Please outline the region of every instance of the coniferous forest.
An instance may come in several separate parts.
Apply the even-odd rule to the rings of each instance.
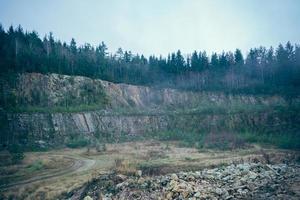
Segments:
[[[97,46],[93,46],[88,43],[79,46],[74,39],[67,43],[56,39],[51,32],[42,39],[35,31],[30,32],[26,31],[20,26],[15,28],[11,26],[7,31],[0,25],[0,70],[2,76],[13,73],[33,72],[44,73],[55,73],[69,75],[77,75],[106,80],[118,83],[123,83],[154,86],[157,87],[170,87],[180,89],[202,91],[216,91],[258,94],[265,94],[278,93],[289,96],[299,94],[300,90],[300,45],[288,42],[285,44],[280,44],[276,47],[259,47],[250,49],[246,55],[242,54],[241,50],[237,49],[233,52],[208,53],[204,51],[195,51],[188,54],[183,54],[180,50],[171,53],[166,57],[152,55],[148,58],[143,55],[133,53],[129,51],[119,48],[116,53],[109,53],[108,49],[104,42]]]

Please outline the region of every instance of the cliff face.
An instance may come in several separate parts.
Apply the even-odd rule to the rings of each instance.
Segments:
[[[184,108],[191,109],[208,105],[229,105],[234,104],[257,105],[283,105],[287,103],[281,96],[272,96],[234,95],[226,95],[222,93],[206,93],[181,91],[173,89],[159,89],[148,87],[123,84],[116,84],[109,82],[85,77],[60,75],[56,74],[45,75],[34,73],[26,73],[18,76],[15,83],[15,87],[8,86],[3,90],[13,90],[17,100],[17,104],[25,107],[29,105],[34,106],[50,107],[57,106],[74,106],[84,104],[105,104],[106,109],[112,108],[114,109],[127,108],[132,109],[134,108],[147,110],[158,109],[176,110]],[[102,101],[105,97],[106,101]]]
[[[45,141],[52,144],[63,144],[70,137],[81,135],[92,136],[97,135],[101,137],[105,135],[111,135],[115,137],[125,135],[137,136],[147,133],[171,130],[194,131],[206,131],[217,127],[227,129],[237,129],[241,128],[254,129],[267,129],[275,132],[285,128],[300,124],[299,116],[280,114],[271,110],[264,112],[241,112],[236,107],[254,106],[267,108],[276,105],[286,106],[287,102],[282,97],[274,96],[263,97],[219,94],[186,92],[170,89],[160,89],[122,84],[116,84],[100,80],[94,80],[83,77],[75,77],[58,75],[22,74],[17,80],[15,89],[18,98],[24,105],[43,106],[49,108],[68,104],[74,106],[88,103],[92,97],[94,104],[101,104],[102,108],[92,111],[70,112],[50,112],[46,113],[28,112],[8,112],[3,114],[1,140],[5,143],[13,142],[30,143],[38,141]],[[213,108],[223,108],[222,112],[215,112]],[[238,111],[229,113],[227,107]],[[44,97],[36,101],[37,96]]]
[[[147,133],[165,131],[208,131],[217,128],[225,130],[232,129],[264,130],[275,133],[289,130],[292,127],[299,130],[300,120],[299,116],[283,116],[276,113],[270,113],[256,114],[252,113],[227,115],[221,114],[186,114],[178,115],[174,114],[166,115],[104,115],[101,112],[93,111],[92,112],[72,113],[63,113],[45,114],[41,113],[29,114],[22,113],[18,114],[8,114],[9,134],[3,138],[6,141],[27,143],[41,141],[46,141],[52,144],[62,144],[70,137],[74,137],[79,135],[83,135],[91,137],[95,135],[108,137],[108,135],[117,138],[125,135],[134,136],[140,136]]]

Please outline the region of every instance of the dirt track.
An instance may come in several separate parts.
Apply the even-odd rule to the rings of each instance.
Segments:
[[[19,181],[12,183],[11,183],[4,185],[0,185],[0,191],[3,191],[13,187],[27,184],[53,178],[59,177],[63,175],[71,174],[72,173],[85,171],[91,169],[96,162],[95,160],[88,159],[69,156],[64,156],[64,158],[68,159],[72,159],[72,164],[66,168],[62,170],[59,171],[41,174],[39,176],[30,178],[30,179]],[[51,155],[54,156],[61,156],[59,155]]]

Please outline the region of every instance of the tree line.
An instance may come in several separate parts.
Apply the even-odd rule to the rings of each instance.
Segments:
[[[120,47],[116,53],[108,53],[108,49],[103,41],[98,46],[93,46],[87,43],[79,47],[74,38],[68,43],[55,39],[51,32],[41,39],[36,31],[29,32],[24,30],[21,26],[15,28],[11,25],[6,31],[0,24],[0,72],[3,76],[8,73],[22,73],[26,72],[55,73],[69,75],[77,75],[106,80],[119,83],[124,83],[155,86],[160,87],[171,87],[181,89],[208,91],[220,91],[254,93],[273,93],[298,94],[300,87],[300,46],[297,44],[294,45],[289,42],[284,45],[280,44],[275,48],[272,47],[268,48],[263,47],[253,48],[244,56],[239,48],[232,52],[213,53],[209,56],[205,51],[195,51],[187,55],[183,55],[181,51],[170,53],[167,57],[150,55],[148,59],[144,55],[134,54],[130,51],[125,51]]]

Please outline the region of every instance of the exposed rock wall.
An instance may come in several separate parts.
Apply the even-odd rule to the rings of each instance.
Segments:
[[[95,111],[93,112],[73,113],[35,114],[8,114],[9,133],[4,140],[12,142],[20,141],[24,143],[41,140],[48,141],[53,144],[58,143],[62,144],[65,140],[71,136],[80,135],[92,136],[93,135],[109,134],[117,138],[124,134],[134,136],[141,135],[152,132],[177,130],[186,131],[203,131],[214,130],[217,128],[225,130],[228,129],[239,129],[258,130],[273,132],[281,132],[290,129],[290,127],[295,127],[296,131],[300,129],[300,117],[295,118],[291,116],[280,116],[274,113],[266,113],[258,115],[249,113],[247,114],[223,115],[207,114],[196,114],[178,115],[174,114],[166,115],[104,115],[100,112]]]
[[[169,130],[179,130],[190,131],[209,130],[217,127],[222,129],[237,129],[266,130],[274,132],[278,132],[281,130],[291,130],[291,127],[299,132],[300,117],[299,113],[282,115],[272,111],[255,113],[256,112],[238,112],[234,114],[216,113],[186,112],[196,110],[200,107],[213,106],[225,106],[239,105],[243,107],[250,105],[264,106],[266,107],[276,105],[288,105],[285,99],[279,96],[270,96],[260,97],[256,96],[228,95],[218,93],[185,92],[172,89],[158,89],[142,86],[138,86],[123,84],[116,84],[100,80],[93,80],[89,78],[74,76],[75,77],[53,74],[49,75],[45,75],[30,73],[19,75],[16,86],[17,93],[24,104],[35,105],[35,99],[37,94],[45,94],[43,99],[45,106],[51,107],[64,104],[66,97],[71,93],[73,99],[84,102],[93,97],[97,98],[108,97],[108,104],[102,110],[71,113],[12,113],[12,112],[0,114],[1,120],[1,142],[5,143],[10,142],[24,142],[24,143],[41,140],[53,143],[64,143],[67,137],[82,134],[80,135],[110,134],[115,136],[128,135],[141,135],[149,132],[153,132]],[[94,92],[100,92],[104,91],[104,95],[94,97]],[[126,112],[131,109],[140,112]],[[124,109],[124,112],[117,111]]]
[[[173,89],[160,89],[143,86],[139,86],[124,84],[115,84],[110,82],[78,76],[72,76],[53,74],[45,75],[34,73],[26,73],[18,76],[15,90],[18,97],[22,102],[24,104],[35,105],[40,103],[35,101],[37,98],[42,101],[44,106],[52,106],[65,105],[66,101],[70,98],[74,101],[78,101],[77,104],[86,103],[87,99],[92,98],[95,93],[99,93],[103,89],[109,101],[106,108],[116,108],[125,107],[150,110],[161,108],[167,109],[190,108],[194,108],[200,105],[212,103],[216,105],[237,103],[250,104],[261,104],[265,105],[280,104],[286,104],[285,99],[279,96],[264,96],[242,95],[226,95],[222,93],[208,93],[181,91]]]

